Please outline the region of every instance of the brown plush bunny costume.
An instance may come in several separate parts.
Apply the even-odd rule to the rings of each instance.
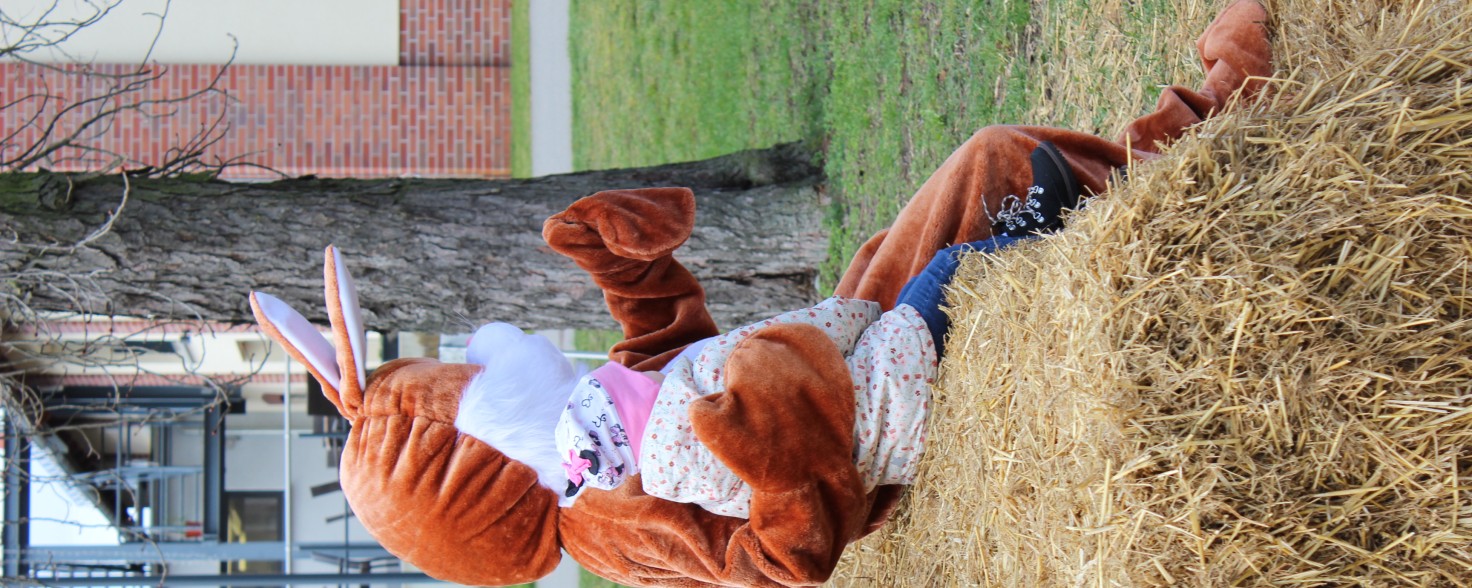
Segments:
[[[532,581],[550,572],[561,557],[560,548],[598,575],[626,584],[654,586],[813,585],[827,580],[845,546],[886,522],[903,489],[886,485],[865,493],[851,458],[854,412],[850,377],[836,348],[820,331],[800,324],[761,329],[737,349],[726,364],[726,392],[704,397],[689,409],[698,438],[754,489],[749,519],[732,518],[646,495],[635,477],[612,491],[590,490],[569,508],[559,508],[556,493],[538,483],[537,472],[455,427],[462,392],[480,367],[406,358],[387,363],[367,378],[363,375],[363,331],[355,295],[339,254],[329,247],[326,268],[327,297],[335,342],[331,346],[298,314],[268,295],[252,294],[252,305],[264,329],[306,365],[353,427],[341,462],[343,490],[363,524],[387,549],[439,579],[466,584],[506,584]],[[1208,76],[1201,92],[1172,87],[1161,99],[1156,111],[1131,125],[1123,138],[1131,147],[1083,134],[1036,127],[990,127],[975,134],[923,185],[892,226],[866,243],[841,281],[837,295],[873,300],[892,308],[899,289],[943,246],[986,238],[1003,196],[1026,193],[1030,153],[1041,140],[1057,144],[1081,182],[1092,192],[1103,192],[1107,176],[1131,158],[1149,158],[1161,143],[1221,108],[1235,91],[1255,92],[1261,83],[1247,78],[1270,74],[1264,10],[1251,0],[1238,0],[1197,41]],[[694,220],[694,196],[685,188],[602,192],[578,201],[544,225],[544,238],[553,249],[573,259],[604,290],[610,313],[623,325],[625,340],[613,347],[610,358],[636,370],[657,370],[690,343],[717,334],[697,280],[670,255],[689,236]]]

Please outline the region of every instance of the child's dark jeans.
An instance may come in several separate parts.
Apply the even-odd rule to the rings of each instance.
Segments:
[[[959,265],[959,254],[968,252],[994,253],[1017,242],[1032,238],[1033,236],[1016,237],[998,236],[990,239],[954,245],[938,251],[923,271],[905,284],[898,297],[896,304],[907,304],[916,309],[925,321],[934,341],[938,357],[943,354],[944,339],[949,327],[949,319],[942,308],[944,301],[944,288],[952,279]]]

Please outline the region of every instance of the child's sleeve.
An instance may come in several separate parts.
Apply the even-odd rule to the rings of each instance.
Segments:
[[[658,370],[688,344],[719,333],[706,307],[704,291],[693,275],[671,255],[686,240],[694,227],[694,194],[687,188],[659,188],[649,189],[604,191],[581,199],[545,222],[542,235],[552,249],[572,259],[591,276],[604,293],[611,316],[622,325],[624,340],[612,347],[610,359],[636,370]]]

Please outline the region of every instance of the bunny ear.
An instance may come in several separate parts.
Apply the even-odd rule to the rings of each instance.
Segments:
[[[356,411],[361,404],[366,381],[365,370],[366,345],[364,324],[361,315],[355,284],[342,259],[340,251],[329,245],[326,249],[324,273],[326,303],[337,353],[337,362],[342,374],[340,390],[341,407]]]
[[[278,343],[295,359],[304,365],[323,387],[327,397],[337,403],[340,375],[333,348],[317,329],[302,315],[280,299],[265,293],[251,292],[250,303],[256,319],[266,334]]]

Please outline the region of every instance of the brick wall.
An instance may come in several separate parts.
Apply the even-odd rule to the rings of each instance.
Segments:
[[[221,119],[230,126],[227,134],[205,152],[206,159],[246,161],[291,175],[311,174],[348,177],[418,176],[495,177],[509,176],[510,148],[510,0],[402,0],[400,66],[300,66],[238,65],[229,67],[216,86],[230,96],[205,95],[177,107],[121,115],[85,141],[99,151],[64,150],[38,166],[61,170],[89,169],[117,154],[134,166],[159,163],[175,148]],[[15,155],[18,147],[35,141],[40,124],[61,106],[101,94],[113,81],[107,78],[75,76],[14,62],[0,64],[0,105],[21,99],[0,114],[0,162]],[[131,100],[183,96],[207,87],[221,66],[207,65],[159,66],[164,72]],[[239,179],[278,177],[258,167],[233,167],[224,176]],[[88,114],[86,109],[71,114],[60,128],[64,133]],[[126,73],[134,67],[97,65],[100,73]]]
[[[458,65],[487,66],[510,66],[510,1],[478,2],[467,0],[400,0],[400,65],[427,66]]]

